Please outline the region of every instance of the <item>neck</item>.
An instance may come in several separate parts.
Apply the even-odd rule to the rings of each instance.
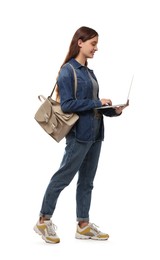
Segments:
[[[74,59],[82,65],[85,66],[86,60],[86,58],[78,56]]]

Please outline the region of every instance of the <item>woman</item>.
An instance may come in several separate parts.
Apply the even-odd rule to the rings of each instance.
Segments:
[[[78,177],[76,195],[77,228],[75,237],[81,239],[88,239],[107,240],[109,235],[98,230],[94,224],[90,223],[89,214],[94,179],[98,164],[101,149],[101,145],[104,138],[104,134],[103,115],[112,117],[120,115],[125,107],[120,107],[97,110],[102,106],[107,104],[111,105],[112,103],[110,99],[105,98],[99,99],[99,86],[94,72],[87,67],[87,62],[88,58],[92,58],[97,50],[98,38],[98,33],[93,29],[86,27],[80,27],[75,33],[71,42],[69,50],[59,73],[57,95],[60,99],[62,110],[67,113],[74,112],[79,115],[79,119],[66,138],[66,143],[65,152],[60,167],[51,179],[45,193],[41,207],[39,220],[33,229],[47,242],[52,243],[58,243],[60,240],[55,231],[56,227],[52,222],[51,218],[54,212],[60,192],[67,186],[68,186],[78,171]],[[68,62],[75,68],[77,79],[77,88],[76,99],[74,95],[74,74],[72,69]]]

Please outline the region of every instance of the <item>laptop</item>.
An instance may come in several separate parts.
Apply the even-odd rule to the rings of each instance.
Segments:
[[[133,81],[134,76],[133,74],[131,81],[128,93],[126,103],[122,104],[110,105],[104,105],[101,107],[96,108],[98,109],[103,109],[110,108],[121,107],[129,105],[129,98],[130,94]]]

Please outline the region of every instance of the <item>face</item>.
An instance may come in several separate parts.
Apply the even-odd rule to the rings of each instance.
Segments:
[[[85,59],[89,58],[93,58],[95,51],[99,50],[98,49],[97,47],[98,41],[98,36],[95,36],[95,37],[91,39],[84,42],[80,39],[78,42],[79,48],[80,46],[80,55],[82,55]]]

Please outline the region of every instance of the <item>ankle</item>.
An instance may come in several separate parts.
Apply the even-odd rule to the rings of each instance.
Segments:
[[[82,228],[86,227],[89,223],[90,222],[84,221],[80,221],[78,224],[80,228]]]
[[[45,217],[40,217],[39,220],[40,224],[44,223],[44,221],[48,221],[51,220]]]

